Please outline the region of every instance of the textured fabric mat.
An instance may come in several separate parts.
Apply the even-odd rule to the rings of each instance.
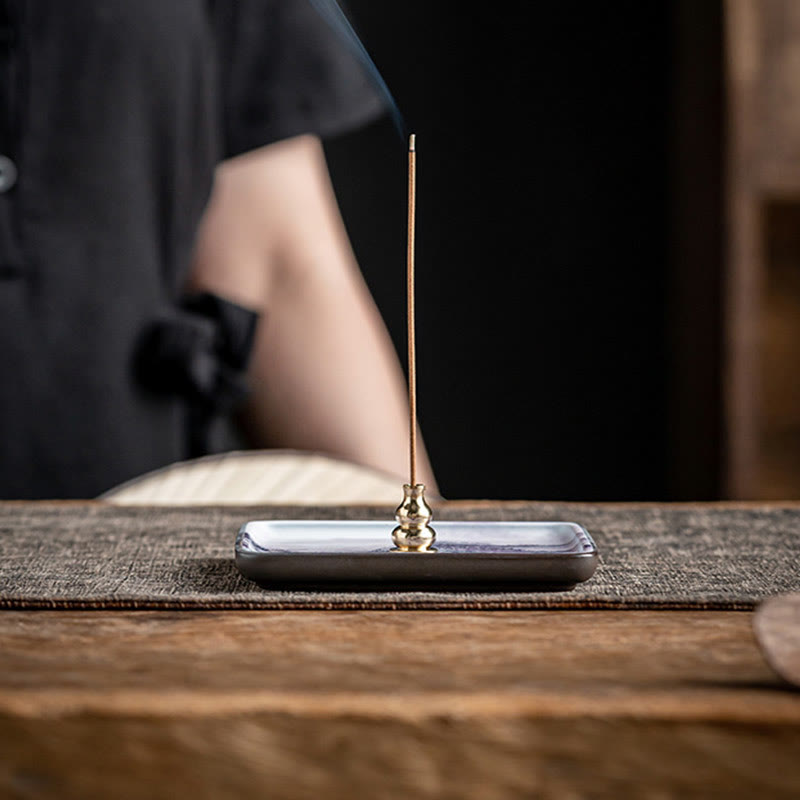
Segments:
[[[582,523],[594,537],[602,557],[594,578],[568,592],[415,592],[267,591],[241,577],[233,563],[234,540],[239,526],[248,519],[313,518],[392,519],[393,509],[358,507],[116,507],[98,503],[36,503],[0,502],[0,608],[170,608],[359,609],[680,608],[749,609],[766,596],[800,589],[800,506],[586,504],[544,503],[444,504],[436,511],[439,519],[567,520]]]

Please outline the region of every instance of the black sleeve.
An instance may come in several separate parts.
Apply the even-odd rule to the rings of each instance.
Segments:
[[[329,137],[366,123],[386,110],[384,95],[346,39],[319,13],[310,0],[218,0],[212,4],[212,16],[216,34],[219,64],[224,157],[228,157],[305,132]]]

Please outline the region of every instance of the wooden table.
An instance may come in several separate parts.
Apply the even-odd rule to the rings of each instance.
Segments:
[[[450,798],[454,800],[522,798],[800,798],[800,693],[782,682],[763,659],[753,633],[750,611],[591,610],[547,611],[27,611],[0,611],[0,798],[90,799],[229,798]]]
[[[136,612],[8,611],[0,613],[0,797],[19,798],[283,798],[424,798],[745,797],[800,797],[800,694],[784,686],[763,660],[751,631],[751,614],[743,612],[599,611],[487,612]]]

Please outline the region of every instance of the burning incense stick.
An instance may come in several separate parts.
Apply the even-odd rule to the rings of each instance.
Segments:
[[[415,217],[416,195],[416,166],[415,133],[409,136],[408,157],[408,224],[407,247],[407,303],[408,373],[409,413],[410,434],[409,439],[410,485],[414,487],[417,483],[416,476],[417,417],[416,410],[416,357],[415,334]]]
[[[409,425],[409,462],[410,482],[403,486],[404,498],[395,515],[399,525],[392,533],[394,543],[400,551],[431,552],[436,533],[430,526],[432,511],[424,496],[425,486],[417,482],[417,426],[416,401],[415,296],[414,286],[415,270],[414,252],[415,238],[416,164],[415,134],[409,137],[408,154],[408,228],[407,251],[407,309],[408,365]]]

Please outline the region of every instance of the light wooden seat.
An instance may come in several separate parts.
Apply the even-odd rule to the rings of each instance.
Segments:
[[[346,461],[315,453],[286,450],[254,450],[229,452],[176,463],[132,479],[104,493],[99,499],[119,505],[182,505],[261,504],[320,505],[349,504],[397,504],[402,498],[402,478]]]

